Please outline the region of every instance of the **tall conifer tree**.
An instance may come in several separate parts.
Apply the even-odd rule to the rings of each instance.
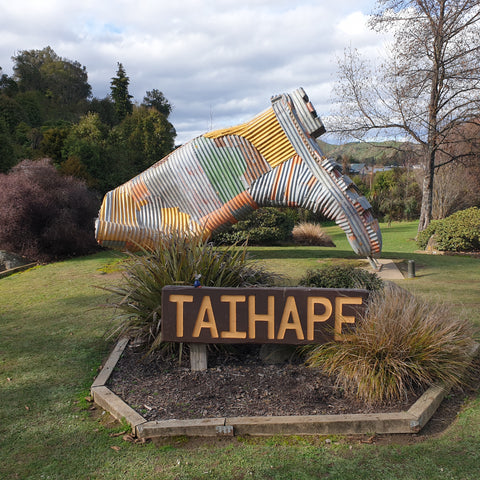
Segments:
[[[116,77],[113,77],[111,83],[111,96],[113,100],[118,118],[121,122],[127,115],[132,113],[133,109],[133,105],[131,101],[132,96],[128,92],[129,81],[122,63],[117,63],[118,67]]]

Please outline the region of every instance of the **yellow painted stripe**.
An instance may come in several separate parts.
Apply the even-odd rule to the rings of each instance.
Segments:
[[[185,232],[189,230],[189,225],[190,215],[180,211],[177,206],[172,208],[162,208],[161,211],[162,224],[163,228],[168,227],[181,231]]]
[[[274,113],[273,108],[270,108],[247,123],[236,126],[207,133],[203,136],[210,138],[217,138],[228,135],[237,135],[243,137],[252,143],[269,164],[273,168],[288,160],[296,153],[292,145],[285,134]]]
[[[111,208],[112,214],[112,220],[116,223],[122,223],[129,226],[137,226],[135,202],[129,194],[123,187],[114,192],[111,198],[112,202]]]

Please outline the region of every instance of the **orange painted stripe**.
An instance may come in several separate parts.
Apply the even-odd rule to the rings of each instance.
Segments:
[[[200,225],[210,231],[213,231],[225,223],[230,223],[232,224],[237,223],[237,219],[233,215],[232,211],[237,210],[249,204],[254,209],[259,209],[258,205],[248,192],[244,191],[233,198],[226,203],[220,208],[204,217],[199,221]]]
[[[271,200],[273,200],[276,198],[276,194],[278,189],[278,186],[281,174],[283,168],[283,164],[281,164],[278,168],[277,172],[276,173],[275,179],[271,194]]]
[[[140,182],[129,184],[132,186],[129,190],[130,195],[134,198],[134,200],[140,204],[140,206],[144,206],[147,202],[146,198],[149,196],[149,192],[146,185],[143,181],[138,181]]]
[[[292,162],[285,189],[285,197],[287,201],[288,203],[289,201],[291,184],[294,173],[296,170],[296,165],[301,162],[297,162],[298,155],[297,155],[293,157]]]
[[[316,183],[316,179],[313,175],[310,180],[307,182],[307,186],[310,188]]]

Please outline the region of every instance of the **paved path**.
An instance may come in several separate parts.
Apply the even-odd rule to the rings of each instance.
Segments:
[[[405,278],[395,264],[391,259],[385,259],[381,258],[376,260],[382,265],[381,271],[375,271],[380,278],[384,280],[402,280]],[[373,268],[369,264],[368,271],[374,272]]]

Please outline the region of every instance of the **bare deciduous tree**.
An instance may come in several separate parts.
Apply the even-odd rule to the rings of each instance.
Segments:
[[[479,181],[476,177],[471,174],[471,170],[468,166],[461,164],[448,164],[443,167],[436,173],[435,180],[435,187],[433,197],[432,219],[439,219],[444,218],[458,211],[477,205],[480,200]]]
[[[338,99],[339,109],[329,130],[359,139],[389,135],[393,132],[421,145],[423,154],[422,204],[419,231],[425,229],[432,217],[434,179],[437,169],[444,165],[472,155],[464,149],[456,149],[455,144],[458,140],[451,132],[478,119],[480,104],[480,0],[377,0],[377,10],[370,18],[370,27],[378,31],[392,32],[393,38],[383,63],[372,68],[355,49],[346,49],[344,58],[339,61],[339,77],[335,92]]]
[[[436,219],[443,218],[456,212],[480,204],[480,124],[471,123],[456,129],[450,134],[447,149],[453,151],[446,155],[442,152],[439,156],[439,163],[443,163],[454,155],[460,160],[453,163],[447,163],[437,170],[435,177],[433,200],[432,218]]]

